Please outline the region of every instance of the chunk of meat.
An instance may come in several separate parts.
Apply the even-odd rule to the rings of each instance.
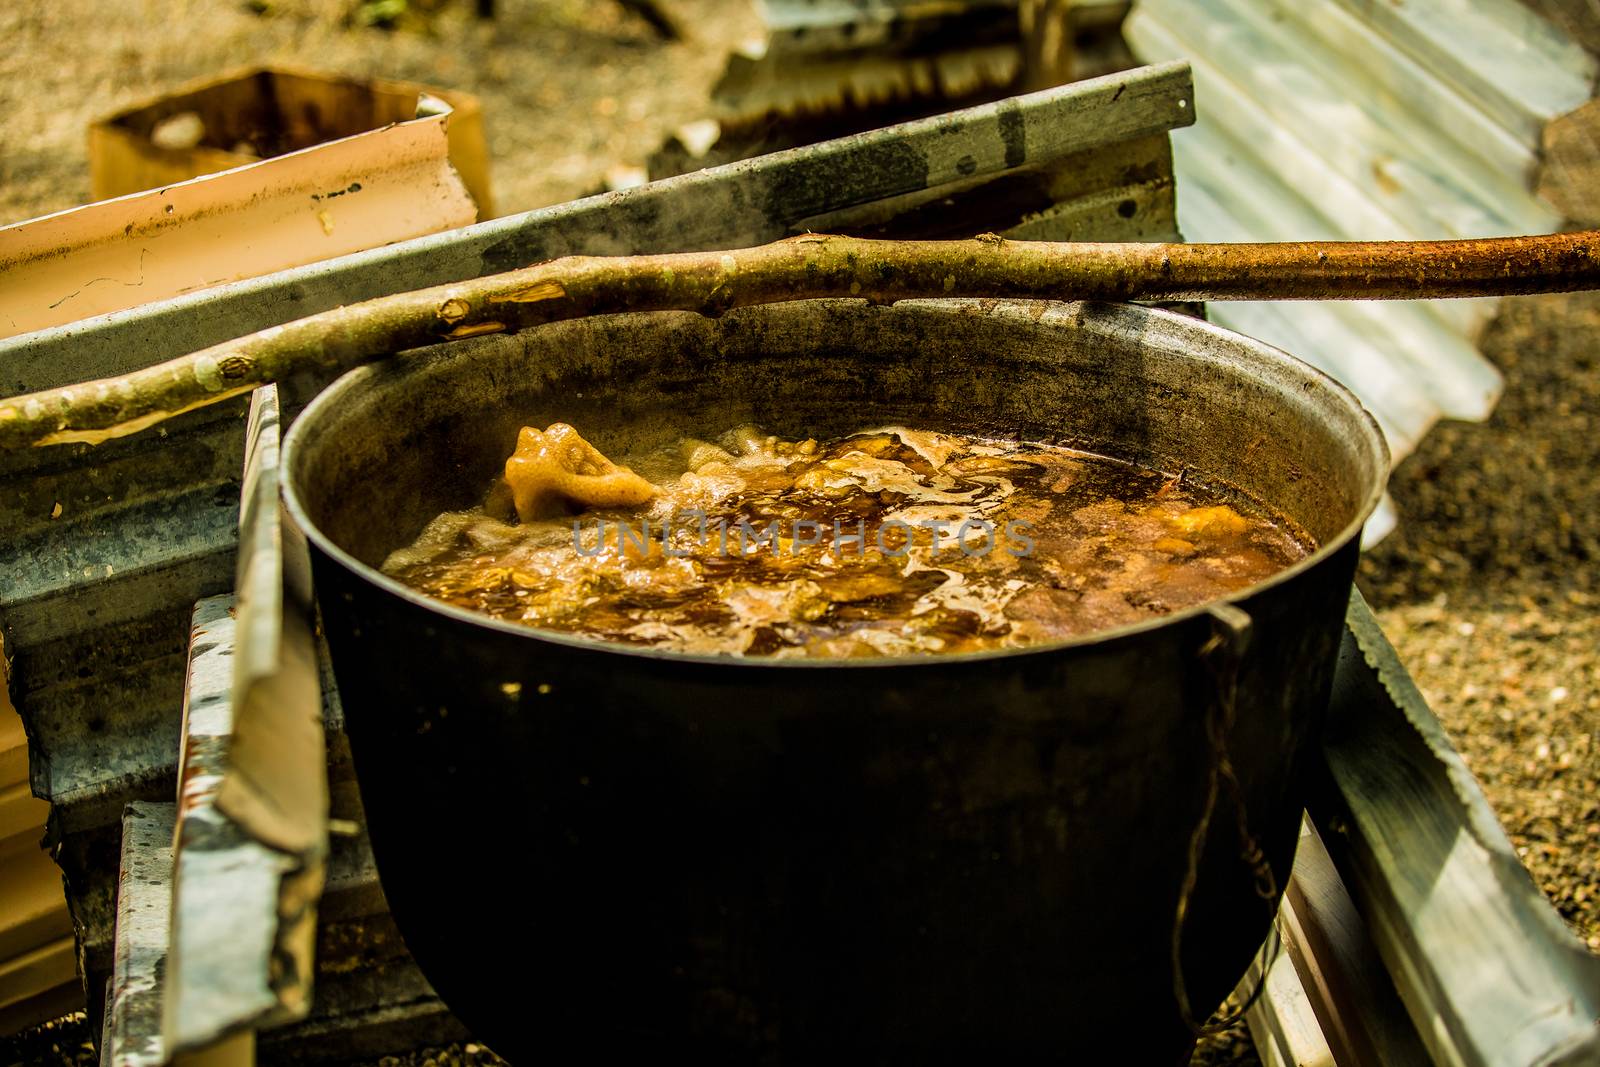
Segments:
[[[1245,533],[1249,527],[1248,521],[1231,507],[1223,505],[1193,507],[1182,512],[1171,519],[1171,525],[1182,537],[1189,538],[1199,535],[1237,535]]]
[[[549,516],[560,502],[567,501],[583,508],[633,506],[649,503],[657,488],[628,468],[613,463],[569,425],[557,422],[544,431],[525,426],[520,432],[516,449],[505,465],[504,476],[511,491],[517,516],[524,522]]]

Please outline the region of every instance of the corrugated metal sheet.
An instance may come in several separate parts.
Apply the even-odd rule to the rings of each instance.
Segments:
[[[1538,179],[1540,140],[1547,123],[1589,100],[1596,78],[1596,61],[1562,31],[1512,0],[1140,0],[1124,27],[1129,44],[1142,60],[1189,59],[1196,84],[1197,124],[1173,139],[1180,219],[1186,237],[1194,241],[1461,238],[1544,232],[1560,228],[1560,213],[1531,193]],[[1215,303],[1209,312],[1214,321],[1282,347],[1327,371],[1354,389],[1379,420],[1398,462],[1439,418],[1485,419],[1500,395],[1501,375],[1477,350],[1477,338],[1496,312],[1495,300],[1405,303]],[[1386,508],[1368,527],[1380,537],[1394,521]]]

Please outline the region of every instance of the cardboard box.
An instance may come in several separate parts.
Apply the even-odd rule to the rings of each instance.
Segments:
[[[470,224],[481,217],[467,176],[479,183],[479,198],[488,198],[481,126],[433,97],[310,76],[268,72],[211,83],[96,125],[92,135],[96,192],[155,186],[0,228],[0,269],[9,283],[0,289],[0,338],[41,330]],[[327,141],[316,138],[349,125],[368,127]],[[237,137],[236,150],[217,149],[205,140]],[[190,140],[174,148],[172,130],[181,127]],[[255,160],[243,149],[259,146],[269,155]],[[463,163],[451,161],[460,143]]]
[[[446,126],[450,160],[477,204],[479,220],[493,217],[487,150],[480,101],[471,94],[405,82],[352,79],[280,67],[245,69],[194,84],[94,122],[88,130],[92,197],[101,200],[167,185],[416,118],[424,96],[443,101],[450,111]]]

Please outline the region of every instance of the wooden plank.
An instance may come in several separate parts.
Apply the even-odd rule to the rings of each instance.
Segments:
[[[23,829],[13,825],[18,816],[14,791],[20,784],[28,794],[29,770],[28,741],[23,722],[12,704],[10,696],[10,670],[5,651],[4,638],[0,634],[0,839],[11,836]],[[43,825],[49,807],[46,803],[41,811],[34,809],[38,821],[26,823],[28,827]],[[34,815],[23,815],[30,819]]]
[[[75,975],[70,979],[32,997],[0,1009],[0,1036],[13,1034],[84,1009],[84,993],[82,987]]]
[[[1286,954],[1280,954],[1273,961],[1267,973],[1266,986],[1246,1016],[1252,1042],[1264,1067],[1339,1067],[1323,1033],[1320,1022],[1292,961]],[[1252,989],[1260,979],[1261,959],[1253,960],[1240,989]]]
[[[27,740],[21,719],[11,704],[4,685],[0,685],[0,784],[11,784],[28,779],[28,759]],[[3,656],[3,644],[0,644],[0,656]]]
[[[33,796],[30,783],[25,778],[7,786],[0,786],[0,839],[12,837],[32,831],[35,838],[41,837],[50,810],[48,803]]]
[[[21,720],[10,703],[8,669],[4,647],[0,641],[0,987],[0,1034],[33,1026],[82,1003],[74,954],[63,968],[58,946],[71,942],[72,925],[65,898],[60,870],[41,846],[49,804],[32,796],[26,735]]]
[[[1366,928],[1315,829],[1307,822],[1303,826],[1292,877],[1286,892],[1282,914],[1286,954],[1292,962],[1336,1062],[1343,1064],[1382,1064],[1386,1067],[1427,1067],[1431,1062],[1371,942]]]
[[[1522,866],[1476,782],[1409,678],[1360,595],[1353,592],[1311,815],[1429,1054],[1436,1063],[1466,1067],[1600,1063],[1600,962],[1573,936]]]
[[[177,183],[193,177],[260,161],[250,139],[266,134],[285,150],[303,149],[438,112],[422,103],[426,96],[447,105],[449,158],[477,204],[480,219],[493,216],[480,102],[474,95],[409,82],[343,77],[276,63],[269,67],[252,66],[201,79],[125,107],[89,127],[89,163],[92,200],[102,200]],[[186,112],[199,117],[208,142],[188,149],[156,147],[148,135],[160,120]],[[248,153],[207,146],[240,144],[251,147]]]
[[[76,948],[71,934],[46,943],[18,956],[0,963],[0,1009],[15,1006],[64,984],[76,981]]]
[[[0,882],[0,961],[9,960],[73,932],[64,896],[60,870],[41,846],[39,831],[32,831],[0,842],[0,870],[6,875]]]

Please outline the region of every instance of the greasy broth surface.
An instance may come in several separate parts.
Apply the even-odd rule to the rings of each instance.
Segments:
[[[651,504],[515,523],[500,490],[482,508],[442,514],[410,545],[386,559],[383,571],[442,601],[531,626],[676,651],[788,657],[847,657],[959,652],[1026,646],[1127,624],[1213,599],[1261,580],[1310,553],[1311,543],[1257,504],[1203,494],[1173,476],[1055,446],[989,440],[894,427],[822,443],[781,441],[744,426],[711,443],[690,440],[648,455],[620,458],[660,488]],[[942,531],[918,525],[941,520]]]

